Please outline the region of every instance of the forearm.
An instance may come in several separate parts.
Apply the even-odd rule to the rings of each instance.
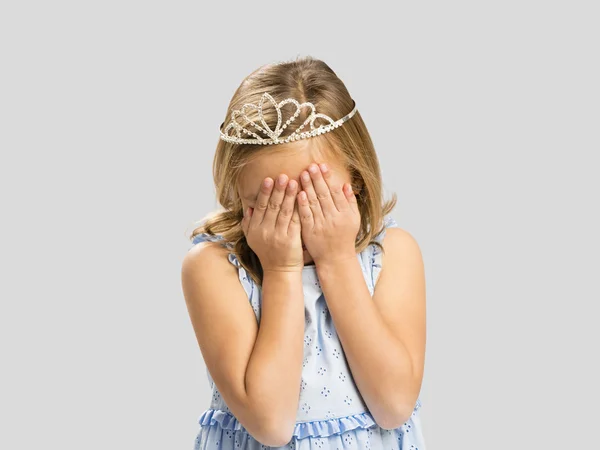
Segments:
[[[382,422],[393,421],[405,408],[404,394],[411,382],[413,370],[410,356],[405,347],[389,330],[372,298],[363,276],[362,269],[357,258],[329,265],[325,264],[317,265],[318,276],[331,315],[355,382],[370,410]]]
[[[269,411],[273,419],[283,427],[294,425],[296,416],[301,379],[304,339],[304,308],[302,280],[302,272],[265,272],[262,287],[262,309],[258,335],[248,365],[245,378],[247,395],[252,404],[256,406],[258,411]]]

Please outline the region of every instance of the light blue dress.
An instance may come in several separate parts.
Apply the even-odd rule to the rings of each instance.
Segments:
[[[421,402],[418,398],[411,416],[402,426],[392,430],[386,430],[379,427],[371,415],[355,384],[320,286],[315,265],[306,265],[302,271],[305,311],[304,354],[300,395],[296,423],[292,439],[285,446],[271,447],[262,444],[252,437],[231,412],[220,394],[208,370],[207,374],[212,393],[211,403],[198,419],[200,428],[195,441],[194,450],[255,450],[261,449],[334,450],[354,449],[387,450],[426,450],[419,413]],[[363,251],[357,254],[371,296],[381,268],[381,250],[372,243]],[[233,253],[229,253],[229,261],[238,268],[239,279],[245,290],[259,323],[261,314],[261,288],[253,282]],[[374,239],[381,242],[388,227],[398,227],[396,221],[389,215],[384,218],[385,229]],[[191,245],[204,241],[221,241],[221,236],[212,236],[204,233],[195,236]]]

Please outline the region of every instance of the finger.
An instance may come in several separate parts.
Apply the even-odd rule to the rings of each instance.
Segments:
[[[350,183],[345,183],[344,186],[344,193],[347,200],[349,204],[351,209],[356,213],[359,213],[359,209],[357,200],[356,196],[353,191],[352,187]]]
[[[312,212],[313,218],[314,223],[323,223],[323,213],[321,209],[320,203],[312,183],[310,175],[308,171],[302,171],[301,178],[304,192],[306,193],[308,204]]]
[[[309,204],[308,198],[305,191],[301,191],[297,197],[298,210],[300,222],[302,228],[311,229],[314,227],[314,222],[313,213]]]
[[[332,198],[328,185],[324,179],[323,174],[323,167],[328,173],[326,164],[312,164],[308,167],[311,174],[311,178],[317,197],[319,200],[321,209],[324,217],[328,216],[337,210],[336,206]]]
[[[270,177],[266,177],[263,181],[256,201],[254,210],[250,221],[249,228],[254,228],[255,226],[259,226],[262,222],[265,214],[268,207],[268,202],[270,197],[274,182]]]
[[[269,200],[267,210],[265,213],[262,224],[270,228],[276,225],[281,208],[281,205],[284,198],[288,181],[288,177],[284,174],[280,174],[276,181]]]
[[[297,182],[293,179],[288,181],[284,199],[283,199],[276,226],[284,230],[284,234],[287,234],[287,229],[288,231],[290,221],[294,211],[297,191]]]
[[[296,203],[295,206],[294,211],[293,213],[289,224],[288,231],[288,236],[292,236],[292,237],[301,235],[301,224],[299,211]]]
[[[344,211],[348,209],[348,202],[343,191],[343,186],[335,181],[332,176],[331,170],[324,164],[321,165],[321,170],[323,178],[329,189],[332,200],[335,207],[339,212]]]

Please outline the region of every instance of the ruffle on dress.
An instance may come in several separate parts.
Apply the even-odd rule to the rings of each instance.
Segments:
[[[366,429],[377,425],[371,414],[367,412],[336,418],[323,420],[300,422],[296,422],[293,434],[296,438],[301,439],[309,437],[324,437],[341,434],[351,430],[360,429]],[[231,430],[235,431],[242,430],[247,432],[241,423],[230,413],[226,411],[215,409],[208,409],[199,417],[198,421],[201,426],[213,426],[217,425],[226,430]],[[415,407],[413,411],[417,411],[422,404],[418,398]]]
[[[212,242],[219,242],[223,241],[223,237],[220,235],[213,235],[206,233],[200,233],[196,234],[192,240],[192,247],[197,244],[201,242],[207,241]],[[243,269],[235,254],[230,252],[228,255],[228,259],[230,263],[241,269]],[[223,246],[231,250],[231,245],[226,243],[222,243]]]
[[[199,233],[192,238],[192,245],[195,245],[201,242],[205,241],[216,242],[223,241],[223,236],[219,235],[212,235],[208,233]]]
[[[371,249],[370,253],[367,253],[369,260],[368,265],[371,269],[371,284],[370,289],[372,295],[382,268],[382,251],[376,244],[371,244]],[[389,215],[384,217],[384,227],[380,233],[374,237],[375,241],[382,243],[388,228],[393,227],[398,227],[399,225],[391,215]]]
[[[325,437],[333,435],[341,434],[347,431],[359,428],[368,428],[377,425],[370,413],[366,412],[344,417],[318,421],[298,422],[296,423],[293,435],[300,439],[308,437]]]
[[[359,428],[368,428],[376,424],[370,413],[367,412],[340,418],[307,422],[297,422],[294,429],[293,435],[299,439],[310,437],[324,437],[343,433],[347,431]],[[199,424],[202,426],[213,426],[217,425],[226,430],[242,430],[246,431],[242,424],[230,413],[222,410],[208,409],[199,417]]]

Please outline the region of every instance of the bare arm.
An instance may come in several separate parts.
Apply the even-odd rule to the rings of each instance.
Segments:
[[[281,439],[279,445],[284,445],[291,439],[295,424],[299,400],[302,368],[304,339],[304,304],[301,272],[264,272],[261,322],[259,332],[246,375],[246,385],[249,392],[262,400],[264,408],[274,414],[273,422]]]
[[[400,228],[389,228],[383,241],[386,251],[383,255],[382,268],[372,299],[365,281],[357,258],[351,258],[341,263],[317,266],[318,273],[328,306],[355,381],[376,422],[384,429],[392,429],[401,426],[411,414],[421,386],[424,368],[425,346],[425,283],[423,263],[419,247],[410,234]]]
[[[295,423],[299,394],[303,352],[304,314],[301,272],[266,272],[264,276],[261,321],[259,326],[245,291],[239,280],[237,270],[227,259],[226,250],[216,243],[200,243],[189,251],[182,264],[182,287],[188,310],[201,352],[209,372],[228,407],[251,435],[261,443],[271,446],[282,446],[290,440]]]

